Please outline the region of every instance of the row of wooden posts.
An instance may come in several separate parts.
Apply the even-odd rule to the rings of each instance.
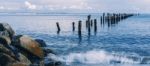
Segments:
[[[108,14],[110,13],[106,14],[106,17],[104,13],[102,18],[101,16],[101,18],[105,19],[101,21],[101,24],[104,24],[104,22],[107,22],[108,26],[108,27],[114,24],[116,24],[122,20],[126,19],[132,16],[134,16],[134,14]]]
[[[103,13],[101,17],[100,15],[100,21],[101,25],[107,23],[109,27],[110,24],[114,24],[120,22],[120,21],[130,17],[135,15],[133,14],[129,14],[123,13],[125,14],[119,14],[121,13],[117,14],[113,13],[114,14],[106,13],[108,14],[104,13]],[[87,17],[86,24],[86,28],[88,32],[88,35],[92,34],[91,33],[91,28],[94,27],[94,33],[96,36],[97,30],[97,19],[91,19],[91,15],[88,15]],[[82,36],[82,22],[83,21],[79,20],[78,25],[78,33],[80,40]],[[57,30],[57,34],[59,34],[61,30],[58,22],[56,22]],[[76,28],[75,27],[75,22],[72,22],[72,31],[74,32]]]

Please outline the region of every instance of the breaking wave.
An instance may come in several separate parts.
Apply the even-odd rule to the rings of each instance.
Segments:
[[[114,54],[116,53],[109,53],[105,51],[101,51],[93,50],[91,51],[89,51],[81,53],[71,53],[67,55],[64,55],[57,57],[53,55],[53,56],[51,55],[52,58],[63,62],[68,65],[76,63],[85,64],[149,64],[150,62],[150,57],[143,57],[135,55],[136,56],[132,55],[123,55],[118,53]]]

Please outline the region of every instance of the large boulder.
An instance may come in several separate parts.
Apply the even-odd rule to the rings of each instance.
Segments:
[[[22,51],[24,52],[21,52],[25,55],[29,55],[31,54],[39,58],[42,59],[44,58],[44,53],[42,49],[39,45],[39,43],[34,40],[30,37],[26,35],[19,35],[20,36],[16,36],[14,39],[12,44],[16,47]],[[30,54],[29,54],[29,53],[30,53]]]
[[[10,36],[11,40],[14,35],[16,33],[14,31],[8,23],[0,23],[0,34],[7,34],[8,36],[9,33],[9,38]],[[7,33],[8,31],[8,34]]]

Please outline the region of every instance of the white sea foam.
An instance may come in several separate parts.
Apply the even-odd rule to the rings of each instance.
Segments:
[[[116,53],[116,55],[112,53],[109,53],[105,51],[100,50],[102,51],[93,50],[91,51],[80,53],[71,53],[67,55],[64,56],[64,55],[58,57],[53,55],[53,57],[51,54],[51,58],[54,58],[52,59],[58,60],[64,62],[69,65],[73,63],[89,64],[110,64],[114,63],[127,64],[138,64],[142,61],[141,60],[140,58],[135,59],[137,60],[133,59],[136,57],[131,57],[133,56],[129,57],[124,55],[124,56],[118,54],[118,56]]]

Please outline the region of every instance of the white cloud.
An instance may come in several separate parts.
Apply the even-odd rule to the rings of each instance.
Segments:
[[[43,5],[45,6],[45,5],[48,6],[48,9],[54,9],[54,10],[57,10],[57,9],[63,9],[64,10],[64,9],[83,9],[84,10],[84,9],[88,9],[89,8],[89,5],[87,4],[86,0],[60,0],[58,1],[58,0],[38,0],[38,3],[37,3],[38,5],[42,5],[43,6]],[[32,2],[35,2],[35,1],[32,1]],[[37,0],[36,0],[37,1]]]
[[[36,9],[37,7],[37,6],[27,1],[25,1],[25,6],[29,9]]]
[[[0,6],[0,10],[6,9],[4,7],[4,6]]]
[[[86,11],[103,12],[149,12],[150,14],[150,7],[149,9],[150,3],[149,5],[150,1],[150,0],[12,0],[14,1],[10,0],[0,0],[0,9],[3,10],[26,10],[26,8],[30,10],[38,10],[49,11],[47,10],[56,11],[60,11],[65,10],[63,11],[72,10],[79,12],[77,11]],[[25,5],[22,5],[23,4]]]

